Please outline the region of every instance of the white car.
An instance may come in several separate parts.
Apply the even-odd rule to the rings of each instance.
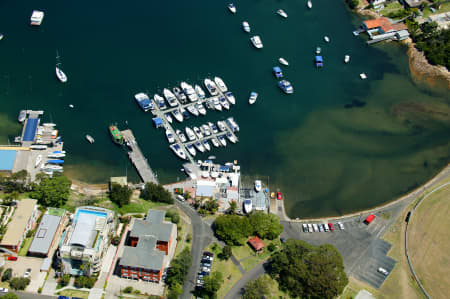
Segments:
[[[313,224],[313,226],[314,232],[318,232],[319,230],[317,224]]]
[[[313,232],[313,228],[311,224],[307,224],[309,232],[312,233]]]
[[[26,278],[30,278],[31,274],[31,270],[29,267],[24,274],[24,276],[22,277]]]
[[[302,224],[303,232],[308,232],[308,228],[307,224],[303,223],[305,224]]]
[[[339,226],[340,230],[344,230],[345,229],[343,223],[341,222],[337,222],[338,226]]]
[[[0,288],[0,293],[8,293],[9,290],[6,288]]]
[[[260,180],[255,180],[255,181],[254,183],[256,192],[260,192],[262,188],[262,184]]]
[[[380,267],[376,270],[386,276],[390,273],[385,269],[381,267]]]

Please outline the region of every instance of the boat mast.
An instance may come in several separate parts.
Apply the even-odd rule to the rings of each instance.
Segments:
[[[57,60],[56,66],[59,66],[61,64],[60,61],[60,57],[57,49],[56,51],[56,62]]]

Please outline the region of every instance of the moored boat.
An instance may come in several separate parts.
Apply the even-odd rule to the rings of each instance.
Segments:
[[[218,126],[220,131],[222,132],[226,131],[226,126],[224,122],[222,121],[217,121]]]
[[[221,136],[217,136],[217,138],[221,144],[221,145],[225,147],[227,144],[227,143],[223,135],[219,135]]]
[[[281,57],[280,56],[279,61],[280,63],[286,66],[290,65],[289,64],[287,60]]]
[[[171,112],[172,114],[178,122],[183,122],[183,116],[180,112],[179,109],[176,109]]]
[[[173,120],[171,116],[170,113],[164,113],[164,115],[166,119],[170,124],[171,122],[172,124]]]
[[[250,39],[255,48],[259,49],[263,48],[263,45],[260,37],[256,35],[256,36],[251,37]]]
[[[316,54],[320,54],[321,52],[321,47],[316,47],[316,51],[315,52]]]
[[[205,149],[204,147],[200,141],[196,141],[195,143],[194,141],[195,148],[196,146],[196,149],[203,153],[204,151],[205,153]]]
[[[242,22],[242,27],[245,32],[249,33],[251,30],[249,23],[245,21]]]
[[[234,143],[238,142],[237,141],[236,137],[232,134],[228,132],[227,131],[226,136],[230,142]]]
[[[214,79],[214,81],[221,92],[223,93],[228,91],[228,89],[226,85],[223,80],[219,77],[216,76]]]
[[[280,80],[278,84],[281,89],[287,94],[291,94],[295,91],[294,90],[290,82],[286,80]]]
[[[186,108],[192,115],[197,116],[199,115],[199,113],[197,109],[196,109],[194,105],[188,105],[190,106],[186,106]]]
[[[177,143],[170,145],[170,147],[175,154],[180,158],[184,160],[187,158],[185,153],[182,149],[180,145]]]
[[[30,20],[31,21],[31,25],[36,26],[40,26],[44,17],[44,12],[42,11],[37,10],[33,10]]]
[[[228,4],[228,8],[230,11],[230,12],[234,14],[235,12],[236,14],[236,8],[234,4],[233,3],[229,3],[231,4]]]
[[[86,135],[85,137],[88,141],[89,143],[93,144],[95,141],[93,137],[89,135]]]
[[[344,58],[344,62],[347,63],[350,61],[350,56],[349,55],[345,55]]]
[[[140,92],[142,93],[139,93],[135,94],[135,99],[138,104],[143,111],[146,112],[152,109],[153,109],[153,104],[147,94]]]
[[[212,100],[213,102],[214,108],[219,111],[222,111],[222,105],[220,103],[219,99],[216,97],[215,96]]]
[[[214,123],[208,122],[208,125],[213,133],[216,134],[219,132],[217,127]]]
[[[183,143],[187,141],[185,134],[180,130],[178,129],[177,128],[176,133],[181,141],[182,143],[183,141]]]
[[[233,117],[230,117],[225,120],[226,123],[232,131],[233,132],[238,132],[240,129],[239,125],[236,122]]]
[[[1,32],[0,34],[0,39],[1,41],[4,37],[4,36]]]
[[[367,77],[365,73],[361,73],[360,76],[360,78],[364,80],[365,79],[367,79]]]
[[[257,99],[258,95],[259,94],[255,92],[251,92],[249,99],[249,104],[251,105],[255,103]]]
[[[187,127],[186,126],[185,131],[187,136],[190,141],[192,141],[196,139],[196,136],[194,132],[191,128]]]
[[[273,72],[276,78],[282,78],[283,76],[283,74],[281,68],[279,66],[275,66],[274,68],[273,66]]]
[[[251,214],[252,208],[252,203],[251,199],[248,199],[244,200],[244,209],[245,213],[249,214],[250,212]]]
[[[189,84],[185,82],[181,82],[181,87],[184,92],[190,100],[192,102],[194,102],[198,100],[198,97],[193,87]]]
[[[195,104],[195,107],[200,114],[202,115],[206,115],[206,110],[202,103],[198,102],[200,103]]]
[[[155,94],[154,97],[153,96],[155,102],[161,110],[163,110],[167,108],[167,104],[166,106],[164,98],[157,94]]]
[[[26,110],[20,110],[18,117],[18,121],[21,122],[23,122],[26,118],[27,114]]]
[[[216,85],[213,81],[208,78],[204,79],[204,84],[207,89],[212,96],[218,95],[219,92]]]
[[[184,92],[178,87],[173,87],[173,93],[180,102],[181,103],[183,104],[187,102],[187,98]]]
[[[254,184],[255,188],[255,190],[256,192],[260,192],[262,188],[262,185],[261,180],[255,180]]]
[[[163,94],[169,104],[170,107],[176,107],[178,104],[177,100],[175,96],[169,89],[165,88],[164,87]]]
[[[211,134],[210,127],[208,125],[204,124],[202,125],[201,125],[200,129],[201,129],[203,134],[206,136],[210,136]]]
[[[119,130],[116,125],[110,125],[109,127],[109,131],[113,140],[116,144],[123,145],[124,141],[124,139],[122,134]]]
[[[219,147],[220,145],[219,141],[215,138],[212,138],[210,139],[214,147]]]
[[[193,129],[193,130],[198,138],[198,139],[202,139],[203,137],[203,135],[201,131],[198,127],[194,126]]]
[[[63,83],[67,82],[67,76],[65,74],[60,68],[56,67],[56,74],[58,79]]]
[[[200,99],[204,99],[206,96],[205,92],[203,90],[199,85],[195,85],[194,89]]]
[[[330,43],[330,38],[328,36],[324,36],[324,41],[328,43],[329,41]]]
[[[211,148],[207,140],[205,139],[206,140],[202,140],[202,144],[207,151],[210,151],[211,149]]]
[[[321,56],[315,56],[315,61],[316,67],[323,67],[323,57]]]
[[[165,131],[166,137],[169,143],[174,143],[175,141],[175,139],[173,133],[167,128]]]
[[[30,146],[31,149],[36,150],[43,150],[47,149],[47,145],[39,144],[34,144]]]
[[[224,98],[226,97],[220,97],[219,100],[220,104],[226,109],[229,110],[230,108],[229,102]]]
[[[187,146],[186,144],[186,148],[191,155],[194,156],[196,155],[196,151],[193,145],[192,144],[188,144]]]
[[[307,2],[307,6],[310,10],[312,8],[312,4],[311,0],[308,0]]]
[[[226,92],[225,91],[225,96],[228,101],[232,104],[235,105],[235,98],[232,92],[230,91]]]
[[[286,12],[282,9],[278,9],[280,10],[277,10],[277,14],[284,18],[287,18],[288,16]]]

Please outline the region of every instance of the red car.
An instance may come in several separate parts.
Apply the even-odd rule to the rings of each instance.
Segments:
[[[282,193],[278,191],[277,194],[277,200],[281,200],[282,199],[281,194]]]
[[[332,223],[328,223],[328,224],[330,231],[334,231],[334,228]]]
[[[8,256],[8,260],[12,261],[16,261],[17,259],[17,257],[15,256]]]

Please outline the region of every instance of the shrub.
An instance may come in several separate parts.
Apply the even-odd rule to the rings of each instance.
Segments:
[[[112,202],[117,204],[120,207],[129,204],[132,193],[132,190],[126,186],[122,186],[118,184],[113,183],[111,187],[110,198]]]
[[[276,250],[276,245],[272,243],[270,243],[267,248],[268,248],[269,251],[272,252]]]
[[[60,282],[61,286],[65,286],[69,284],[71,276],[69,274],[65,274],[61,277]]]
[[[2,276],[2,282],[7,281],[9,281],[11,279],[12,275],[12,270],[11,268],[7,268],[4,272]]]
[[[141,294],[141,291],[136,289],[135,291],[134,289],[134,294],[139,295]]]
[[[5,299],[19,299],[19,298],[16,294],[12,293],[8,293],[0,298]]]
[[[129,294],[133,292],[133,288],[131,286],[127,286],[123,291],[124,293]]]
[[[231,246],[227,245],[225,245],[222,251],[219,255],[219,258],[224,260],[228,260],[232,255],[232,250]]]
[[[16,277],[11,279],[9,285],[10,283],[11,288],[15,289],[16,290],[24,290],[28,285],[30,283],[30,279],[28,278],[18,277]]]

